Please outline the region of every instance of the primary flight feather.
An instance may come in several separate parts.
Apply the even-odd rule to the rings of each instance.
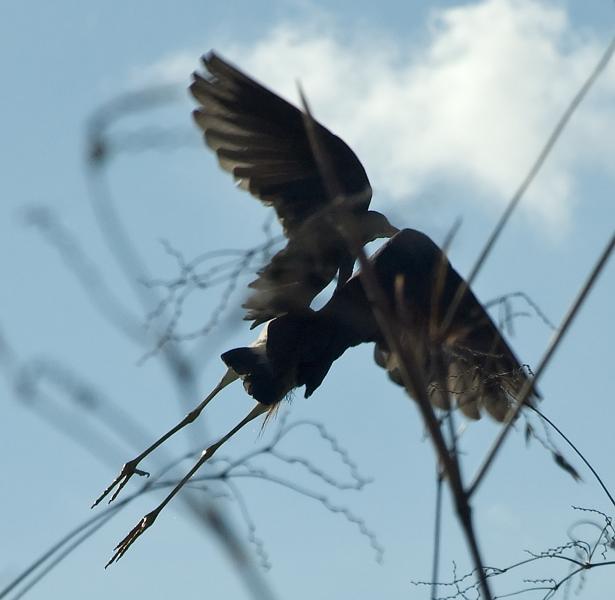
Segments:
[[[315,296],[337,276],[339,286],[350,278],[355,260],[339,230],[339,224],[350,214],[363,244],[380,237],[389,237],[398,232],[381,213],[368,210],[371,199],[371,187],[363,166],[346,143],[323,126],[316,122],[317,135],[337,180],[340,196],[336,199],[329,197],[326,186],[313,154],[301,111],[212,52],[202,58],[206,75],[195,74],[190,90],[200,106],[194,111],[195,121],[202,130],[207,144],[216,154],[222,168],[232,174],[239,187],[249,192],[265,204],[274,208],[288,240],[287,245],[258,273],[259,277],[249,285],[254,290],[244,305],[247,310],[246,319],[254,321],[253,326],[295,310],[308,307]]]

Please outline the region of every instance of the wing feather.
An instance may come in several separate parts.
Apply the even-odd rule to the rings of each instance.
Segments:
[[[211,52],[202,59],[208,76],[195,74],[190,90],[200,106],[194,113],[195,121],[204,133],[205,141],[217,154],[222,168],[232,174],[253,195],[274,207],[287,235],[291,238],[307,219],[319,212],[329,201],[306,134],[301,111]],[[319,137],[332,163],[343,191],[349,196],[361,195],[363,211],[368,208],[371,197],[371,188],[365,170],[352,150],[338,137],[318,123]],[[281,177],[272,179],[276,172]]]
[[[504,420],[529,377],[483,306],[470,289],[466,291],[453,318],[448,334],[442,343],[432,336],[442,323],[460,286],[465,285],[464,280],[450,264],[440,249],[425,235],[415,230],[405,229],[391,239],[370,259],[382,287],[389,298],[395,298],[395,282],[400,274],[404,279],[403,299],[404,305],[400,317],[400,338],[403,346],[411,349],[420,362],[432,403],[439,408],[448,409],[449,398],[469,418],[478,419],[484,410],[500,421]],[[347,324],[356,338],[362,336],[361,341],[376,341],[374,361],[387,370],[391,379],[402,386],[402,381],[396,357],[389,350],[380,334],[374,336],[371,312],[364,308],[357,318]],[[326,310],[342,317],[348,313],[349,303],[341,292],[334,295]],[[356,288],[352,303],[366,305],[366,299],[358,303]],[[356,286],[356,275],[344,287]],[[438,373],[437,364],[443,367],[443,373]],[[532,398],[540,397],[535,389]]]

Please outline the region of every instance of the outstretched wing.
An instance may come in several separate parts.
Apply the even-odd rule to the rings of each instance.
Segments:
[[[307,219],[326,207],[329,200],[308,140],[301,111],[243,73],[212,52],[202,58],[206,73],[205,77],[195,73],[190,91],[200,105],[194,112],[194,118],[204,133],[205,141],[216,153],[222,168],[231,173],[239,185],[266,204],[273,206],[287,236],[292,237]],[[371,188],[364,168],[352,150],[338,137],[321,125],[317,124],[319,139],[335,173],[344,196],[352,197],[358,206],[366,210],[371,200]]]
[[[405,229],[388,241],[371,259],[377,278],[393,306],[396,296],[396,282],[399,276],[403,277],[403,306],[398,310],[399,332],[402,345],[411,350],[419,362],[425,378],[432,403],[442,409],[450,408],[449,399],[468,417],[478,419],[484,409],[499,421],[504,420],[528,379],[527,374],[482,305],[469,288],[465,290],[444,340],[440,343],[434,335],[445,319],[459,289],[465,282],[430,238],[415,230]],[[324,310],[346,319],[349,340],[353,336],[359,341],[376,341],[374,358],[377,364],[387,370],[392,380],[402,385],[397,359],[390,351],[374,325],[369,306],[355,276],[332,299]]]

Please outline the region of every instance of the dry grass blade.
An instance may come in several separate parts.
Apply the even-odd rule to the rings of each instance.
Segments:
[[[615,38],[614,36],[591,73],[573,98],[560,118],[530,170],[511,199],[500,219],[493,230],[467,279],[467,285],[460,288],[449,310],[447,317],[442,326],[443,334],[450,326],[460,302],[467,288],[471,286],[517,206],[541,169],[549,155],[577,109],[612,58],[615,51]]]
[[[472,495],[482,481],[511,428],[530,395],[534,384],[540,377],[546,368],[584,302],[602,270],[606,264],[615,246],[615,233],[605,248],[571,306],[545,352],[535,372],[533,381],[527,380],[522,390],[517,404],[508,421],[497,437],[468,489],[468,495]]]
[[[557,432],[560,437],[564,440],[573,451],[582,461],[591,472],[609,499],[612,505],[615,507],[615,499],[607,487],[598,473],[592,465],[578,448],[560,428],[541,411],[539,411],[536,407],[530,406],[530,409],[536,413],[544,421]]]
[[[403,349],[398,333],[398,329],[393,321],[391,306],[358,239],[351,215],[349,214],[340,228],[353,255],[357,257],[361,266],[360,275],[362,283],[378,324],[391,352],[397,356],[401,378],[408,393],[412,390],[429,433],[430,438],[435,447],[438,458],[442,465],[454,497],[457,513],[468,543],[477,574],[477,584],[486,600],[492,600],[493,596],[487,582],[471,516],[471,511],[461,478],[461,474],[457,463],[448,450],[438,421],[431,405],[426,384],[418,362]],[[342,200],[334,195],[340,188],[323,148],[318,139],[318,131],[304,96],[300,89],[303,106],[305,126],[315,159],[334,204]]]
[[[360,274],[366,294],[382,332],[392,352],[399,357],[400,371],[407,391],[412,390],[417,390],[417,401],[425,413],[423,414],[439,456],[449,477],[455,478],[454,473],[455,469],[439,429],[439,424],[431,407],[425,382],[420,369],[416,361],[408,359],[402,349],[394,324],[390,322],[388,315],[392,314],[389,302],[379,284],[373,269],[362,246],[357,243],[357,236],[353,235],[354,231],[351,215],[347,215],[344,226],[347,243],[351,246],[352,253],[357,256],[361,267]],[[336,182],[335,175],[328,166],[327,158],[322,147],[318,142],[316,125],[304,96],[300,90],[303,103],[305,125],[317,163],[330,194],[334,193],[340,187]]]

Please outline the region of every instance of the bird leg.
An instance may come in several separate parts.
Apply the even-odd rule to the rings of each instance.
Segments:
[[[230,367],[220,381],[205,399],[190,412],[176,425],[135,458],[124,464],[119,474],[94,502],[91,508],[95,507],[107,496],[113,491],[109,503],[116,499],[117,496],[133,475],[145,476],[148,477],[150,473],[136,468],[142,460],[167,440],[187,425],[197,419],[200,414],[210,401],[223,389],[239,377]]]
[[[143,532],[152,525],[159,514],[170,501],[208,459],[209,460],[218,449],[245,425],[271,408],[269,406],[257,403],[247,416],[218,441],[207,448],[202,452],[200,458],[159,505],[152,511],[143,517],[140,521],[114,549],[115,551],[105,568],[117,561],[124,555],[129,548]]]

